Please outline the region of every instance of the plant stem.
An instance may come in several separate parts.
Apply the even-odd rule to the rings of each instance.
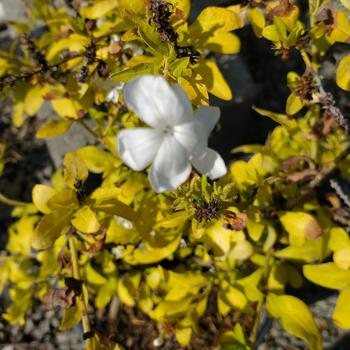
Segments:
[[[309,9],[310,25],[311,27],[314,26],[315,22],[315,18],[320,6],[320,0],[309,0]]]
[[[7,205],[12,206],[26,206],[30,204],[30,203],[14,200],[7,197],[1,193],[0,194],[0,202],[1,202]]]
[[[82,309],[82,322],[84,334],[90,333],[91,329],[87,311],[88,300],[88,296],[87,289],[84,283],[82,286],[82,295],[77,298],[77,302]],[[75,237],[71,236],[69,239],[69,247],[71,255],[73,271],[73,277],[78,280],[80,280],[80,273],[79,269],[78,258],[75,243]],[[86,339],[86,350],[93,350],[93,341],[90,337]]]
[[[96,132],[86,123],[82,120],[78,120],[78,123],[84,128],[91,134],[95,137],[95,138],[100,139],[100,135]]]
[[[307,67],[312,69],[312,63],[308,55],[304,49],[299,49],[299,51],[304,62],[306,66]]]

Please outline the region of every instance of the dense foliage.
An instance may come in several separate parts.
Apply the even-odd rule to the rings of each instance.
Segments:
[[[287,331],[307,342],[312,350],[323,349],[320,333],[307,305],[298,298],[286,293],[286,288],[299,289],[305,279],[324,287],[341,290],[333,318],[338,327],[350,328],[350,236],[350,201],[333,174],[350,180],[350,147],[347,123],[333,96],[325,91],[318,71],[321,60],[334,43],[350,43],[350,1],[309,0],[309,18],[301,18],[298,4],[292,1],[256,0],[226,7],[206,7],[192,23],[188,22],[191,0],[112,0],[84,1],[66,0],[63,6],[54,6],[51,1],[33,0],[26,23],[8,23],[18,34],[9,52],[0,51],[0,82],[3,97],[13,101],[12,123],[19,128],[30,118],[35,116],[44,103],[50,103],[58,118],[45,121],[35,136],[45,138],[61,136],[75,123],[79,123],[93,135],[96,142],[65,155],[62,168],[56,171],[50,184],[38,184],[33,189],[33,203],[17,203],[1,195],[0,199],[15,206],[12,213],[15,221],[8,231],[7,256],[0,256],[0,291],[8,289],[12,302],[3,316],[9,323],[23,323],[35,297],[50,307],[64,309],[61,331],[82,322],[87,349],[127,349],[93,326],[95,309],[110,309],[119,303],[140,309],[158,324],[159,339],[174,336],[185,348],[201,330],[197,323],[206,312],[209,299],[217,305],[217,319],[235,313],[237,323],[219,336],[215,345],[223,349],[249,349],[254,347],[264,311],[280,320]],[[271,133],[264,145],[241,146],[233,151],[250,155],[231,164],[225,177],[213,182],[193,171],[187,181],[174,191],[155,194],[147,178],[147,171],[133,171],[123,163],[116,150],[116,137],[122,129],[145,126],[138,116],[126,107],[123,96],[123,84],[141,75],[161,75],[171,84],[178,83],[188,95],[195,109],[208,104],[210,94],[227,101],[233,98],[230,89],[217,65],[213,54],[232,54],[240,52],[240,40],[232,31],[250,24],[258,40],[268,40],[275,54],[286,60],[292,51],[299,53],[305,65],[305,72],[302,76],[290,71],[286,79],[291,92],[283,115],[254,106],[257,112],[279,124]],[[336,80],[340,89],[350,91],[350,53],[342,58],[338,66]],[[84,185],[90,174],[99,174],[101,181],[91,192]],[[0,172],[5,167],[8,158],[5,144],[0,144]]]

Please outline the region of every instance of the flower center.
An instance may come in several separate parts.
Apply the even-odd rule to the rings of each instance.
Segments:
[[[166,126],[163,131],[165,134],[169,135],[173,135],[174,132],[172,127],[170,126]]]

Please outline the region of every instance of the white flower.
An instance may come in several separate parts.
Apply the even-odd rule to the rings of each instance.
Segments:
[[[106,99],[107,102],[118,103],[119,99],[120,93],[122,90],[124,86],[124,83],[122,82],[118,82],[114,88],[110,90],[107,94]]]
[[[120,132],[117,137],[118,152],[124,163],[134,170],[139,171],[143,170],[153,162],[149,174],[149,180],[154,190],[159,193],[169,190],[173,190],[186,181],[191,172],[191,162],[197,171],[208,176],[213,180],[226,174],[226,167],[222,158],[218,153],[207,147],[209,133],[210,133],[219,119],[220,111],[218,107],[200,107],[193,114],[192,106],[186,94],[178,84],[170,86],[164,78],[160,76],[146,75],[133,79],[126,84],[124,91],[124,96],[127,106],[142,120],[150,127],[125,129]]]

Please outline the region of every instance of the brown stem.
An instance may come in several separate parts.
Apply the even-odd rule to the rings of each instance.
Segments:
[[[91,333],[91,329],[87,311],[88,300],[88,296],[87,289],[85,284],[83,284],[82,289],[82,295],[77,298],[77,301],[82,309],[82,322],[84,334],[88,334]],[[81,279],[78,260],[78,257],[75,244],[75,238],[72,234],[69,238],[69,247],[71,255],[73,271],[73,277],[78,280]],[[85,343],[86,345],[86,350],[93,350],[93,338],[87,338]]]

